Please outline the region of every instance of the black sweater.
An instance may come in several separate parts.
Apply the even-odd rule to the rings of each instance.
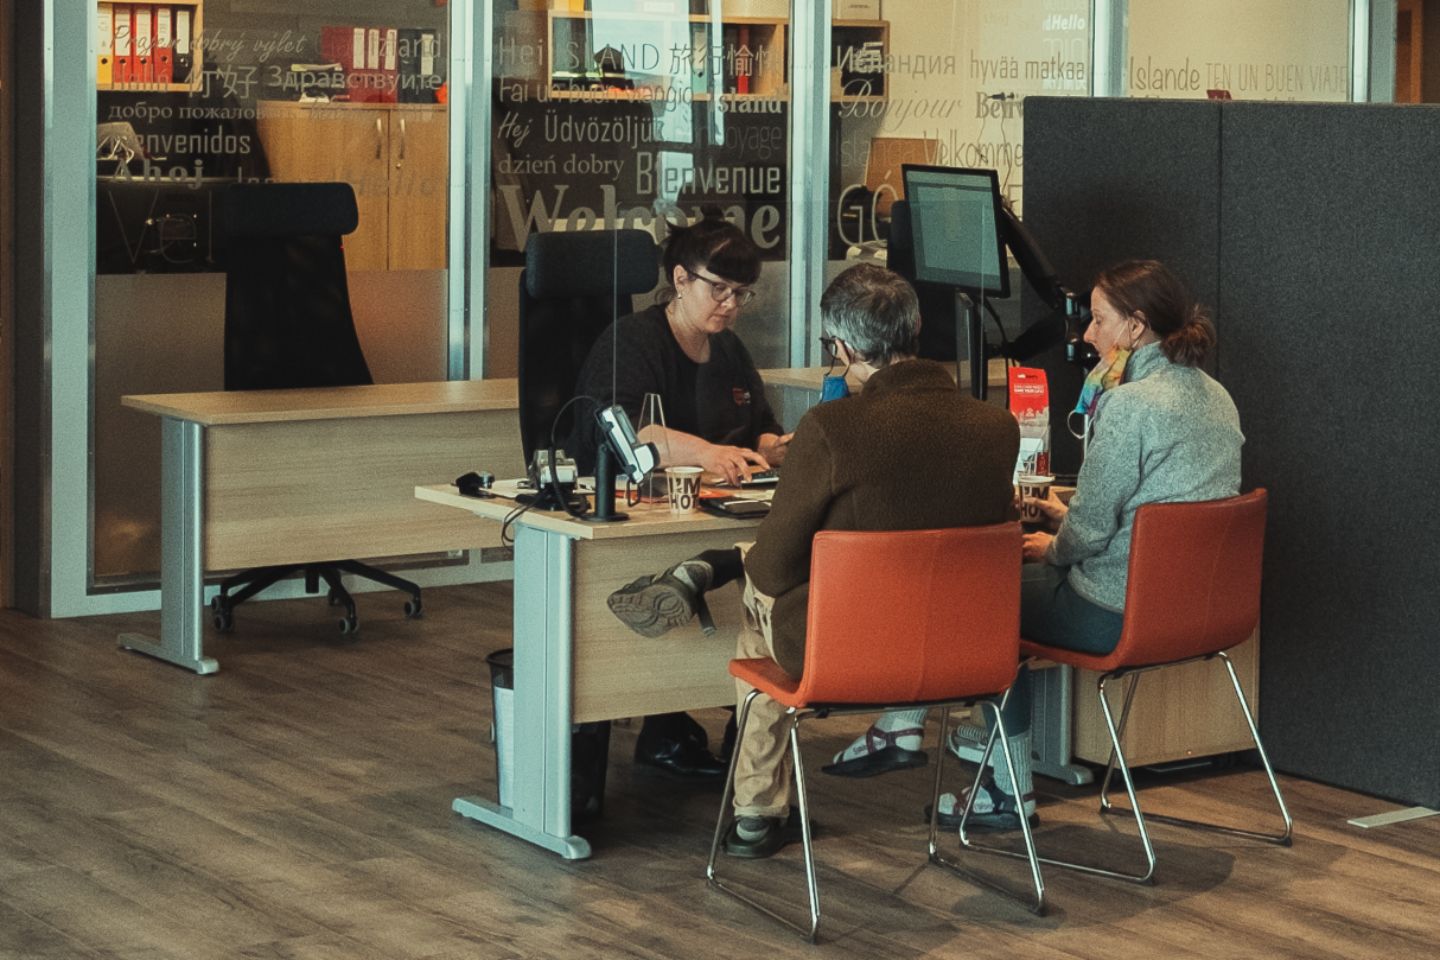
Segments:
[[[637,430],[646,393],[660,395],[666,426],[713,443],[755,448],[760,434],[783,432],[768,404],[759,372],[738,336],[728,330],[710,336],[710,361],[699,365],[688,357],[672,334],[662,306],[657,305],[619,319],[598,337],[579,375],[575,393],[592,397],[604,405],[617,404],[624,408]],[[597,445],[593,412],[581,408],[570,447],[581,473],[593,473]]]

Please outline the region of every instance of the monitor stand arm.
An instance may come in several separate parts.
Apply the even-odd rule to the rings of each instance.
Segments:
[[[963,289],[955,288],[955,313],[957,356],[957,383],[961,382],[958,346],[963,343],[966,347],[972,396],[983,401],[988,397],[988,375],[986,351],[983,328],[983,316],[970,296]]]

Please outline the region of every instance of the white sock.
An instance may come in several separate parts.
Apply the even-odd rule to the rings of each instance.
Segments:
[[[709,562],[695,559],[682,562],[674,568],[673,575],[688,586],[698,594],[703,594],[708,588],[713,579],[713,567]]]
[[[885,742],[871,735],[875,732],[886,733],[914,728],[923,730],[928,708],[888,711],[880,716],[865,733],[861,735],[834,758],[836,763],[852,760],[885,747]],[[909,751],[920,751],[923,737],[919,734],[908,734],[895,738],[896,747]]]
[[[998,789],[1013,796],[1024,797],[1034,792],[1031,762],[1032,733],[1028,730],[1022,734],[1013,735],[1009,738],[1010,750],[1015,759],[1016,770],[1013,778],[1007,764],[1002,746],[997,740],[992,758],[992,767],[995,772],[995,783]]]

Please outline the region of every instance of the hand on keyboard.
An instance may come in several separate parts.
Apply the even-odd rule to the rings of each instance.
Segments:
[[[740,487],[752,487],[773,485],[778,482],[779,476],[778,470],[771,469],[770,470],[758,471],[751,473],[748,479],[742,479],[739,484]]]

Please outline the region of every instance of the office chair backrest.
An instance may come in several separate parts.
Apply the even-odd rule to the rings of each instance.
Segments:
[[[562,406],[573,396],[579,372],[597,337],[614,319],[632,313],[633,295],[655,289],[658,269],[657,249],[651,234],[634,228],[612,231],[534,233],[527,242],[525,267],[520,279],[519,380],[519,411],[524,457],[529,464],[536,448],[548,446],[552,428],[562,444],[570,434],[576,408],[567,409],[559,424],[554,423]]]
[[[1129,561],[1125,612],[1121,638],[1111,658],[1131,666],[1170,662],[1220,652],[1247,640],[1258,624],[1267,492],[1261,487],[1247,494],[1216,501],[1147,504],[1136,511]]]
[[[887,532],[821,531],[813,539],[805,656],[798,694],[803,702],[889,704],[951,700],[1002,691],[1012,683],[1018,664],[1021,529],[1016,522],[977,527]]]
[[[922,322],[919,340],[919,355],[923,358],[941,361],[950,361],[957,358],[954,289],[944,285],[917,281],[913,231],[907,200],[896,200],[890,207],[890,224],[887,245],[887,264],[890,269],[904,277],[916,290]]]
[[[225,383],[226,390],[271,389],[357,385],[373,383],[356,333],[350,306],[341,237],[356,230],[359,216],[352,187],[345,183],[243,183],[229,186],[222,195],[226,274]]]

